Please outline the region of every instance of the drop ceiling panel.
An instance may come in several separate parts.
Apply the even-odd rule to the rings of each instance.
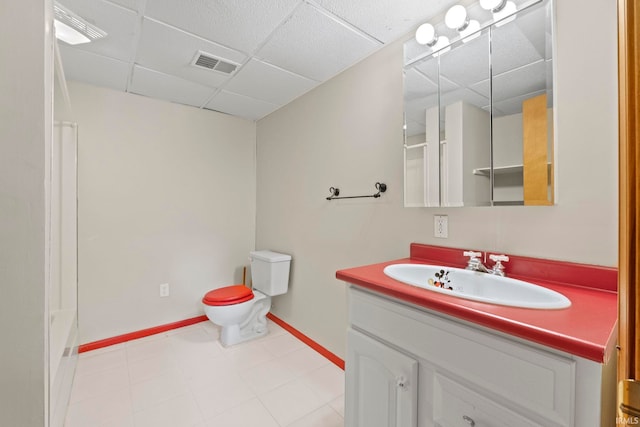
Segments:
[[[491,84],[490,79],[487,79],[470,86],[470,89],[480,94],[488,99],[490,97],[491,89]]]
[[[252,97],[278,105],[283,105],[306,92],[317,85],[319,83],[258,60],[252,59],[230,81],[224,88],[232,92]]]
[[[111,88],[116,90],[125,91],[129,72],[129,65],[127,63],[66,46],[60,43],[60,50],[61,56],[64,66],[65,76],[67,80],[84,82],[98,86]]]
[[[204,38],[247,53],[253,53],[264,40],[294,9],[300,0],[254,0],[250,1],[228,0],[153,0],[147,2],[145,15],[186,30]]]
[[[444,11],[447,7],[457,3],[457,0],[405,0],[401,2],[394,0],[352,0],[348,1],[342,0],[317,0],[319,4],[338,16],[354,25],[375,38],[385,43],[393,41],[404,35],[433,16]]]
[[[450,51],[440,56],[440,71],[441,75],[454,82],[462,86],[468,87],[481,81],[489,79],[491,70],[489,37],[488,33],[481,34],[481,36],[466,43],[459,43]]]
[[[137,54],[136,63],[145,67],[173,75],[212,87],[218,87],[229,79],[232,75],[195,67],[190,65],[198,51],[203,51],[233,63],[243,63],[247,57],[241,53],[202,39],[196,36],[149,19],[144,19],[142,26],[142,33]]]
[[[516,97],[522,94],[531,93],[541,91],[546,91],[547,74],[545,62],[541,60],[540,61],[494,77],[492,85],[493,99],[495,103],[505,100]]]
[[[438,93],[438,86],[436,82],[434,82],[423,74],[414,69],[405,71],[404,80],[404,100],[411,100],[429,95],[436,94]]]
[[[522,102],[530,98],[547,93],[543,90],[522,95],[502,101],[496,102],[495,107],[501,114],[495,114],[498,115],[510,115],[520,113],[522,113]]]
[[[490,105],[490,100],[487,98],[469,89],[465,88],[460,88],[460,89],[446,93],[441,95],[440,100],[442,106],[447,106],[461,100],[467,103],[475,106],[479,108],[483,108]]]
[[[225,91],[221,91],[209,102],[205,106],[205,108],[241,117],[252,120],[257,120],[278,109],[278,105],[273,104],[253,98]]]
[[[83,0],[62,0],[61,4],[90,23],[107,32],[107,36],[103,38],[87,44],[75,45],[76,49],[83,50],[123,61],[130,61],[134,53],[134,36],[137,19],[137,14],[132,11],[102,0],[87,1]],[[60,45],[66,45],[63,41]]]
[[[129,92],[188,105],[199,107],[204,104],[209,97],[213,94],[214,89],[172,76],[144,68],[139,66],[135,66],[132,81]]]
[[[303,3],[289,20],[275,31],[272,37],[258,53],[258,57],[278,66],[314,80],[323,81],[331,77],[376,50],[381,44],[349,28],[326,15],[307,3]]]
[[[492,68],[494,76],[510,70],[544,59],[544,46],[541,54],[539,49],[531,42],[518,26],[512,23],[496,29],[492,32],[492,52],[491,56]]]
[[[138,11],[140,3],[144,0],[106,0],[111,3],[116,4],[134,11]]]

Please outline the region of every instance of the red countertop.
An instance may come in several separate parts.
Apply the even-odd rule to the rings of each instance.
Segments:
[[[336,277],[351,284],[444,314],[556,349],[600,363],[607,363],[613,354],[617,337],[617,269],[613,268],[514,256],[510,256],[510,263],[505,263],[507,276],[537,284],[561,293],[571,300],[571,306],[565,309],[553,310],[528,309],[489,304],[441,294],[402,283],[385,275],[382,270],[388,265],[403,263],[429,264],[463,268],[467,265],[461,249],[445,248],[413,243],[411,247],[411,257],[407,258],[337,271]]]

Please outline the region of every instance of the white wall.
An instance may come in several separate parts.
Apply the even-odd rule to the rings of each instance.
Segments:
[[[255,123],[227,115],[77,83],[69,83],[73,110],[79,129],[79,306],[80,342],[84,343],[192,317],[203,314],[201,299],[208,290],[240,282],[249,251],[254,248],[255,225]],[[170,297],[159,298],[159,284],[170,283]]]
[[[48,329],[47,290],[48,278],[47,261],[47,190],[48,146],[51,142],[53,58],[51,28],[44,22],[51,22],[51,1],[4,2],[0,8],[0,62],[2,70],[0,74],[0,178],[0,340],[0,426],[41,427],[46,424],[48,403],[47,340]]]
[[[595,0],[585,9],[579,0],[557,1],[557,38],[555,87],[556,103],[556,161],[558,165],[556,207],[439,208],[407,209],[402,207],[402,42],[391,45],[257,123],[257,247],[281,251],[293,255],[290,293],[275,298],[274,313],[338,354],[344,356],[346,317],[345,285],[334,278],[338,269],[408,256],[409,242],[417,242],[611,266],[617,265],[617,103],[616,4],[608,0]],[[379,199],[361,199],[329,202],[324,199],[330,186],[339,187],[344,196],[371,192],[376,181],[388,183],[388,192]],[[433,238],[433,217],[435,213],[449,215],[449,239]],[[589,28],[598,28],[598,37],[592,37]],[[581,19],[575,19],[577,9]]]

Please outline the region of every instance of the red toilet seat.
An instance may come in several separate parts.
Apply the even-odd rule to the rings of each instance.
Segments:
[[[253,299],[254,295],[251,289],[243,285],[233,285],[209,291],[203,298],[202,301],[205,305],[214,306],[221,306],[238,304]]]

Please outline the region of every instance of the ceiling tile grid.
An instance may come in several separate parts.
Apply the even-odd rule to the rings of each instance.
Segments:
[[[61,4],[90,23],[107,32],[107,36],[91,43],[76,45],[74,49],[82,50],[122,61],[130,61],[135,51],[135,29],[137,21],[137,14],[133,11],[103,0],[64,0]]]
[[[279,105],[283,105],[295,98],[301,93],[305,92],[316,86],[319,82],[304,77],[259,60],[255,59],[251,59],[235,76],[224,88],[228,90],[243,95],[252,97]]]
[[[270,63],[317,81],[324,81],[376,50],[382,44],[361,33],[356,31],[305,2],[289,20],[277,29],[267,43],[260,50],[256,56]]]
[[[299,4],[301,0],[253,0],[249,1],[229,0],[148,0],[145,11],[145,15],[185,30],[204,38],[241,51],[250,54],[267,38],[280,23],[288,17]]]
[[[188,105],[201,105],[207,101],[213,94],[215,90],[188,80],[145,68],[135,65],[130,87],[130,92],[151,97]]]
[[[101,86],[236,115],[251,120],[258,120],[305,93],[392,41],[406,34],[429,17],[441,12],[455,0],[404,0],[400,2],[392,0],[242,0],[58,0],[62,5],[109,34],[104,38],[85,45],[69,46],[60,41],[63,63],[67,78]],[[195,55],[201,51],[236,65],[236,70],[230,74],[198,68],[192,65]]]
[[[203,69],[192,66],[191,63],[199,51],[205,52],[214,56],[239,65],[247,60],[247,56],[239,52],[152,20],[144,19],[142,25],[142,32],[138,46],[136,64],[152,69],[193,81],[200,84],[216,88],[230,79],[231,75]]]
[[[65,76],[67,79],[109,88],[121,91],[126,91],[130,67],[128,63],[106,57],[82,50],[72,48],[61,43],[59,47],[64,68]]]
[[[401,1],[393,0],[359,1],[329,0],[317,0],[318,4],[380,41],[384,43],[389,43],[404,35],[410,30],[427,21],[450,6],[456,3],[456,0],[405,0]]]
[[[273,104],[253,98],[225,91],[219,91],[205,106],[205,108],[221,112],[254,120],[261,118],[279,108],[278,105]]]

